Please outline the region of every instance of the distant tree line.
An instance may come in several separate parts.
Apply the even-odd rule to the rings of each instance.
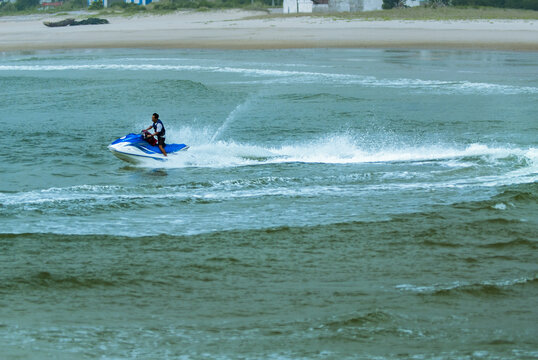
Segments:
[[[9,2],[4,2],[0,4],[0,9],[5,12],[8,11],[19,11],[28,9],[35,8],[39,5],[40,1],[38,0],[17,0],[17,1],[13,3]]]
[[[157,10],[170,10],[190,8],[242,8],[250,6],[259,6],[263,7],[272,6],[278,6],[282,5],[282,0],[162,0],[153,4],[153,8]]]
[[[14,4],[14,5],[17,9],[18,10],[22,10],[37,7],[40,3],[40,1],[38,0],[17,0]]]
[[[383,0],[382,7],[384,9],[388,9],[404,7],[406,6],[405,4],[405,0]]]
[[[428,0],[426,4],[433,6],[466,6],[475,7],[480,6],[489,7],[506,8],[523,9],[538,10],[538,0]],[[406,0],[383,0],[383,9],[388,9],[400,7],[406,7]]]
[[[523,9],[538,10],[538,0],[452,0],[452,5],[457,6],[486,6],[504,8],[516,8]]]
[[[12,3],[8,1],[0,2],[0,12],[8,13],[11,12],[30,10],[40,7],[40,0],[17,0],[16,2]],[[86,0],[67,0],[63,2],[62,9],[67,10],[76,9],[80,9],[86,6],[87,3]],[[54,0],[50,0],[50,2],[54,2]]]
[[[261,8],[269,6],[281,6],[283,0],[161,0],[150,5],[156,10],[173,10],[191,8],[195,9],[202,8]],[[441,6],[447,6],[476,7],[480,6],[489,7],[506,8],[538,10],[538,0],[427,0],[427,5],[436,7]],[[40,6],[40,0],[18,0],[13,3],[0,0],[0,12],[6,13],[36,9]],[[86,0],[65,0],[61,8],[63,10],[79,9],[85,8],[87,4]],[[401,7],[406,7],[406,0],[383,0],[382,9],[389,9]],[[145,7],[133,4],[128,4],[121,1],[112,5],[133,10],[142,11],[147,9]],[[92,4],[91,9],[97,9],[102,7],[102,1],[96,1]]]
[[[202,8],[265,8],[269,6],[282,6],[282,0],[161,0],[150,5],[153,9],[158,10],[195,9]],[[0,0],[0,12],[6,13],[36,9],[40,7],[40,0],[18,0],[13,3]],[[87,6],[87,0],[65,0],[60,10],[82,9]],[[122,1],[114,1],[111,6],[123,8],[129,11],[145,11],[146,7]],[[102,8],[102,0],[96,0],[91,3],[89,10],[98,10]]]

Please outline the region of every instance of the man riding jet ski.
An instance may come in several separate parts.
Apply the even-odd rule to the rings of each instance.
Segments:
[[[145,131],[149,131],[152,127],[154,129],[154,133],[149,135],[152,136],[150,137],[157,136],[158,142],[158,146],[164,156],[167,156],[165,149],[165,130],[164,126],[157,113],[153,113],[152,118],[153,124],[148,127]]]
[[[167,154],[173,154],[177,152],[186,150],[190,147],[184,144],[165,144],[164,139],[165,131],[161,121],[158,118],[158,114],[153,114],[152,121],[155,123],[147,129],[143,130],[141,134],[129,134],[114,141],[108,146],[109,150],[117,157],[122,160],[133,163],[138,163],[146,159],[151,159],[161,161],[165,161],[168,159]],[[152,135],[148,130],[153,127],[155,132]],[[158,140],[153,137],[157,134]]]

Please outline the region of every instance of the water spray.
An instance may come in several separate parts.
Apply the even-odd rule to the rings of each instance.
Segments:
[[[250,104],[252,97],[249,97],[242,103],[236,106],[236,107],[228,116],[223,123],[218,129],[213,136],[210,141],[210,143],[213,143],[216,139],[229,125],[231,123],[236,119],[237,115],[246,109]]]

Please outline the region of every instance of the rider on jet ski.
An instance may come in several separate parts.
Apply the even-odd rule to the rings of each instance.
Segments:
[[[152,128],[153,128],[154,132],[153,134],[149,133],[148,136],[153,137],[153,136],[157,136],[158,142],[158,146],[164,156],[168,156],[164,148],[165,146],[165,130],[164,126],[157,113],[153,113],[152,118],[153,124],[143,131],[143,133],[147,131]]]

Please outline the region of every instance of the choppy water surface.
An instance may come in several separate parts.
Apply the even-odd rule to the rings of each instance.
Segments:
[[[135,359],[349,359],[444,358],[529,359],[538,357],[538,317],[537,214],[538,64],[535,53],[361,50],[286,50],[272,51],[96,50],[0,54],[0,105],[4,127],[0,171],[0,348],[7,359]],[[131,166],[113,157],[106,146],[116,138],[149,126],[152,112],[159,112],[166,126],[168,142],[185,142],[191,150],[162,162]]]

